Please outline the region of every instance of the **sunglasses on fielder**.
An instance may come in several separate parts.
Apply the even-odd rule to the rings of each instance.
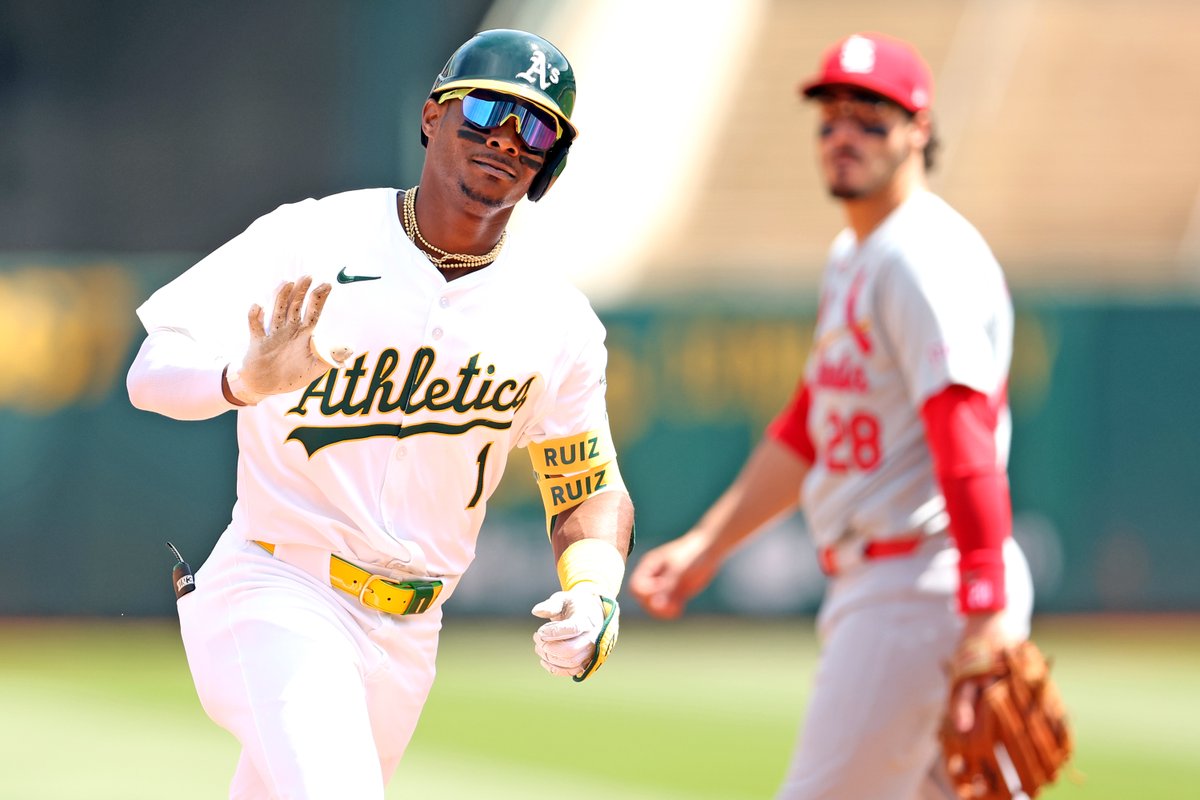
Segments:
[[[515,118],[517,131],[523,143],[529,150],[541,153],[546,152],[562,135],[562,128],[554,114],[528,102],[512,96],[484,89],[464,88],[450,91],[438,98],[439,103],[461,98],[463,118],[473,127],[483,131],[488,131],[505,124],[510,117]]]
[[[866,91],[830,91],[818,94],[814,98],[820,106],[821,121],[818,134],[824,139],[832,134],[837,122],[844,119],[850,121],[863,133],[874,136],[884,137],[906,112],[900,107],[883,97]]]

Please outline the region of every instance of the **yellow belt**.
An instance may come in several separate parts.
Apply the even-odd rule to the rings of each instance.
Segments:
[[[398,615],[418,614],[428,610],[440,594],[444,584],[439,580],[416,580],[397,583],[362,569],[351,563],[331,554],[330,560],[329,579],[332,586],[357,598],[362,605],[383,612]],[[275,550],[275,544],[254,540],[258,545],[273,555]]]

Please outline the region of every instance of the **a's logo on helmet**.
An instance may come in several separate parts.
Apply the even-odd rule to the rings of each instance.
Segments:
[[[875,45],[873,41],[864,37],[855,35],[848,38],[842,48],[840,55],[840,66],[843,72],[850,73],[871,73],[875,66]]]
[[[515,77],[523,79],[537,86],[544,91],[549,88],[551,84],[558,84],[560,75],[560,69],[548,66],[546,54],[535,44],[531,44],[531,65],[525,72],[517,73]]]

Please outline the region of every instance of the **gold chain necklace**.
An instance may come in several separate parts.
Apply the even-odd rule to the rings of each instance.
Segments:
[[[437,267],[444,270],[451,269],[480,267],[490,264],[497,258],[506,238],[506,231],[502,231],[500,237],[492,249],[487,253],[482,255],[450,253],[430,243],[422,234],[417,224],[415,205],[418,186],[415,186],[405,192],[403,204],[403,226],[410,240],[415,244],[419,241],[422,246],[432,252],[424,252],[428,259]]]

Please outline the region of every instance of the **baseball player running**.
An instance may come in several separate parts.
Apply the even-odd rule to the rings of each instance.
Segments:
[[[229,524],[178,606],[183,641],[199,698],[210,717],[235,735],[243,747],[229,795],[235,798],[380,798],[407,745],[431,686],[443,605],[471,562],[485,510],[513,448],[527,446],[546,507],[548,531],[563,588],[532,609],[544,622],[534,636],[536,654],[549,673],[583,680],[603,662],[617,637],[619,592],[634,514],[618,470],[606,415],[604,329],[585,298],[560,278],[527,261],[505,243],[505,225],[520,198],[540,199],[560,173],[577,132],[570,120],[577,88],[571,67],[557,47],[528,32],[492,29],[470,38],[448,60],[420,114],[421,138],[427,149],[419,187],[368,189],[280,206],[156,293],[137,310],[148,334],[127,376],[133,405],[186,421],[238,410],[237,498]]]
[[[829,191],[843,205],[847,226],[833,242],[823,279],[813,348],[794,398],[769,427],[736,479],[689,532],[647,553],[631,575],[630,590],[652,615],[672,619],[710,582],[729,552],[779,514],[803,507],[828,584],[817,622],[822,651],[805,721],[780,797],[792,800],[900,800],[953,797],[939,755],[936,732],[948,698],[947,664],[961,676],[1028,634],[1033,594],[1027,564],[1010,534],[1011,514],[1006,469],[1010,425],[1005,393],[1014,316],[1002,271],[978,231],[926,186],[936,141],[931,117],[932,79],[924,60],[906,43],[879,34],[855,34],[833,45],[801,92],[817,106],[820,166]],[[978,682],[966,681],[953,703],[955,725],[969,729]]]

